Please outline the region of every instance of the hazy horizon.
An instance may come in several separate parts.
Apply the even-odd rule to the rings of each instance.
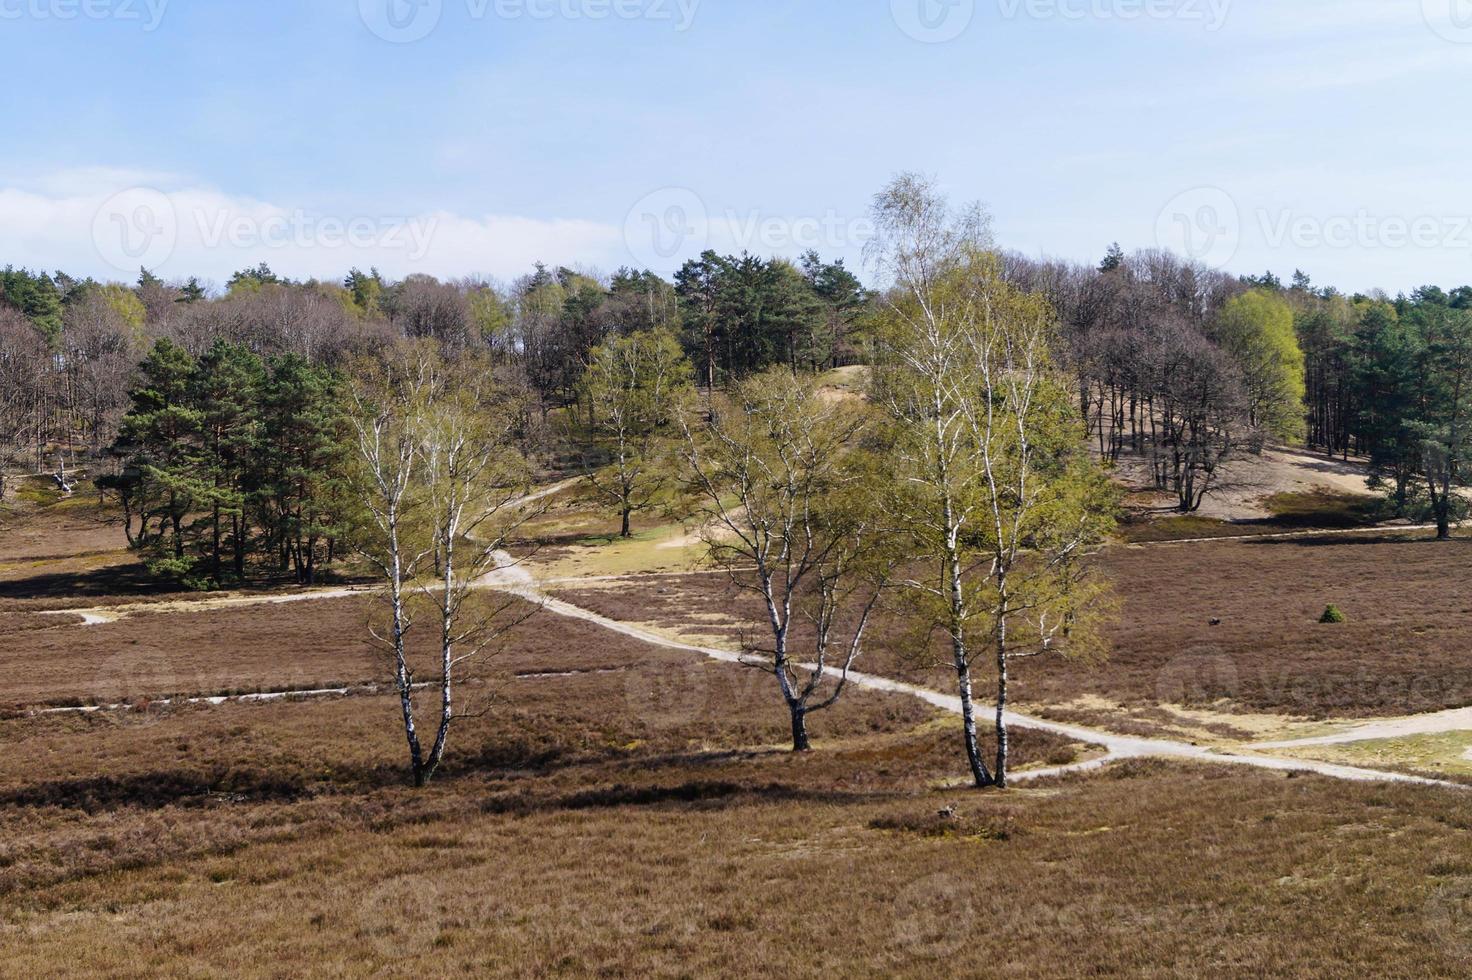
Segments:
[[[271,6],[208,7],[147,0],[8,0],[0,3],[0,51],[17,76],[46,79],[44,99],[14,89],[6,107],[12,135],[0,152],[0,263],[126,280],[145,264],[162,276],[224,281],[233,270],[264,261],[291,278],[336,278],[355,264],[390,274],[515,278],[537,261],[594,268],[647,267],[666,275],[703,249],[794,257],[811,247],[860,271],[870,195],[899,170],[930,172],[954,199],[985,202],[1000,246],[1029,255],[1095,263],[1115,240],[1128,251],[1164,246],[1235,274],[1308,272],[1316,283],[1352,292],[1472,282],[1472,199],[1448,174],[1469,138],[1445,123],[1427,88],[1453,89],[1468,71],[1472,37],[1449,0],[1398,5],[1310,0],[1289,10],[1257,0],[886,0],[827,10],[713,0],[332,0],[299,11]]]

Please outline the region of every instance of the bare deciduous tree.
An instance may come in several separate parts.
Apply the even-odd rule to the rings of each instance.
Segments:
[[[860,406],[823,398],[811,379],[778,370],[740,382],[703,424],[685,416],[686,462],[692,488],[702,504],[698,513],[709,556],[740,589],[760,597],[771,644],[750,644],[751,661],[775,676],[790,718],[794,752],[810,750],[807,717],[838,702],[860,651],[869,619],[887,580],[888,568],[867,496],[872,479],[859,444],[869,425]]]
[[[893,284],[886,295],[874,396],[891,419],[890,442],[896,473],[890,505],[891,520],[909,536],[916,561],[935,570],[934,578],[917,576],[905,582],[922,621],[946,636],[962,705],[965,749],[976,786],[1006,786],[1009,747],[1006,711],[1012,662],[1054,652],[1087,653],[1091,636],[1086,618],[1099,594],[1083,559],[1110,523],[1111,510],[1105,481],[1084,455],[1066,378],[1049,360],[1052,314],[1042,297],[1022,293],[1004,281],[979,208],[954,213],[925,178],[906,174],[877,197],[874,216],[881,233],[871,254]],[[980,751],[973,692],[974,670],[980,658],[990,658],[995,674],[996,769],[989,768]]]
[[[617,508],[621,521],[621,537],[631,537],[631,515],[653,505],[668,482],[668,435],[677,411],[692,392],[690,367],[676,338],[666,331],[645,331],[607,340],[590,352],[579,389],[589,417],[582,426],[585,472],[595,491]]]
[[[357,546],[386,583],[387,627],[373,633],[390,653],[415,785],[426,785],[442,763],[453,721],[466,713],[457,708],[457,686],[464,669],[490,651],[495,642],[530,613],[513,611],[521,600],[487,592],[484,579],[514,563],[503,550],[507,538],[529,513],[517,505],[527,486],[528,471],[514,438],[514,413],[504,410],[484,365],[463,360],[448,365],[432,341],[401,345],[376,363],[363,366],[355,386],[353,422],[361,468],[357,491],[369,520]],[[439,712],[433,739],[427,750],[417,728],[416,684],[408,640],[422,608],[431,609],[437,636],[434,674]]]

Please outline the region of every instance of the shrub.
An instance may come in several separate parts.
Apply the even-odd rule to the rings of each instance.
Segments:
[[[1342,624],[1347,621],[1343,612],[1335,605],[1331,604],[1327,608],[1324,613],[1319,622],[1322,624]]]

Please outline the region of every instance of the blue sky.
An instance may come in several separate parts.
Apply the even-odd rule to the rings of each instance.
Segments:
[[[986,202],[1000,243],[1027,253],[1095,261],[1113,239],[1130,248],[1169,245],[1234,272],[1308,270],[1317,281],[1354,290],[1472,282],[1472,192],[1465,177],[1472,138],[1464,119],[1472,70],[1472,5],[1460,0],[432,0],[0,0],[0,112],[0,261],[121,279],[137,257],[167,275],[223,280],[232,269],[263,260],[290,276],[337,276],[350,265],[511,279],[537,259],[604,269],[635,263],[668,272],[701,247],[795,255],[809,244],[860,267],[869,197],[896,171],[930,172],[954,198]]]

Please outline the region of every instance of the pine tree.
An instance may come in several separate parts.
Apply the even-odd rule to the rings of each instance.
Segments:
[[[165,338],[158,342],[140,367],[138,383],[129,394],[131,406],[121,425],[113,452],[124,459],[123,472],[108,484],[122,502],[129,524],[135,513],[141,522],[137,533],[130,532],[130,540],[151,556],[151,567],[157,572],[185,579],[192,575],[193,561],[186,556],[184,522],[208,488],[198,481],[197,472],[204,418],[191,401],[195,364],[188,352]],[[149,530],[150,521],[157,522],[156,530]]]
[[[199,361],[191,383],[191,397],[200,417],[201,446],[195,478],[201,488],[196,503],[209,511],[202,523],[209,536],[208,549],[212,583],[219,585],[223,579],[223,548],[227,540],[232,545],[234,575],[243,579],[249,529],[244,515],[248,482],[258,451],[260,432],[258,401],[264,373],[260,360],[251,351],[218,339]]]

